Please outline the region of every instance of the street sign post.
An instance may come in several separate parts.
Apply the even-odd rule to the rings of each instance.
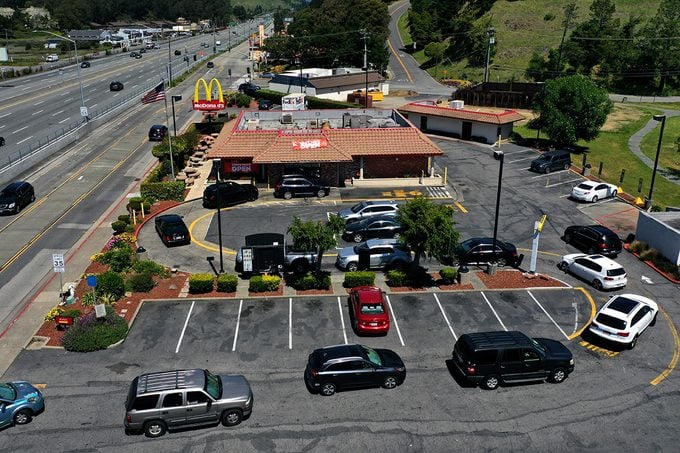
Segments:
[[[55,273],[59,273],[60,282],[59,291],[60,295],[63,291],[63,274],[65,271],[65,265],[64,258],[63,254],[57,253],[52,255],[53,263],[53,270]]]

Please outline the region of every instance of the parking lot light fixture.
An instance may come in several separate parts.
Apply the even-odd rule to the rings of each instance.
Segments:
[[[500,200],[501,196],[502,183],[502,179],[504,159],[504,155],[503,151],[498,151],[495,155],[499,161],[499,174],[497,186],[497,197],[496,201],[495,214],[493,236],[493,252],[492,263],[497,263],[497,235],[499,215]]]
[[[647,208],[649,209],[652,207],[653,193],[655,178],[658,166],[659,157],[662,144],[662,139],[665,125],[666,115],[653,115],[653,120],[661,122],[661,127],[659,135],[657,147],[653,169],[652,176],[648,198],[647,203]]]

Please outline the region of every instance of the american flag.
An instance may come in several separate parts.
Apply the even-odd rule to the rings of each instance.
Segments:
[[[141,100],[142,104],[148,104],[165,99],[164,81],[160,83],[160,84],[151,90],[143,96]]]

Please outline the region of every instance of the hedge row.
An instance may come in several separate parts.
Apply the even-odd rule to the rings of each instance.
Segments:
[[[238,277],[234,274],[222,274],[215,278],[214,274],[204,273],[202,274],[194,274],[189,277],[189,293],[194,294],[211,293],[215,287],[218,292],[235,292],[238,282]]]

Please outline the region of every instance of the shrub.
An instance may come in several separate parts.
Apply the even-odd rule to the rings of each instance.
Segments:
[[[141,211],[142,207],[143,199],[142,197],[130,197],[128,206],[130,210],[137,211]]]
[[[643,261],[653,261],[659,258],[659,252],[655,249],[651,248],[647,248],[649,249],[646,249],[640,253],[639,258]]]
[[[263,275],[261,276],[254,276],[250,278],[249,285],[249,291],[254,292],[265,292],[274,291],[278,290],[281,282],[281,278],[277,276],[267,275]]]
[[[634,253],[639,255],[639,254],[648,249],[649,245],[645,243],[637,240],[635,240],[629,245],[629,249]]]
[[[123,221],[117,220],[111,223],[111,224],[114,234],[118,234],[124,232],[126,227],[128,224]]]
[[[166,267],[151,260],[136,260],[133,264],[133,268],[135,272],[140,273],[149,273],[158,276],[162,278],[168,278],[170,275],[170,271]]]
[[[387,277],[387,284],[390,286],[410,286],[410,279],[407,272],[401,270],[395,269],[393,270],[389,270],[386,275]]]
[[[118,221],[122,221],[126,223],[126,224],[130,224],[131,222],[131,216],[127,214],[122,214],[124,215],[119,215],[117,219]]]
[[[74,325],[67,331],[62,338],[62,344],[67,351],[80,352],[87,352],[105,349],[109,346],[125,338],[128,328],[126,321],[122,318],[118,316],[113,308],[107,306],[105,317],[97,319],[95,314],[91,313],[75,321]]]
[[[44,317],[44,321],[50,321],[54,320],[56,316],[60,316],[65,311],[60,307],[55,307]]]
[[[79,318],[81,315],[81,311],[77,309],[68,309],[70,310],[66,310],[60,315],[62,316],[74,318]]]
[[[84,306],[92,306],[96,304],[97,302],[97,298],[95,293],[90,291],[89,291],[83,295],[81,299],[81,304]]]
[[[217,292],[235,292],[237,287],[238,281],[238,277],[234,274],[220,274],[217,279]]]
[[[353,272],[347,272],[345,275],[345,279],[343,285],[344,287],[349,288],[366,285],[373,286],[375,281],[375,273],[368,271],[357,271]]]
[[[117,243],[114,248],[95,257],[98,262],[108,265],[113,272],[124,272],[130,269],[132,265],[132,250],[127,243],[121,242],[120,246]]]
[[[143,292],[145,293],[151,291],[154,287],[156,283],[154,282],[152,273],[147,272],[143,272],[139,273],[136,273],[128,277],[126,285],[127,288],[134,292]]]
[[[97,277],[97,284],[96,291],[100,294],[109,294],[116,300],[120,299],[125,294],[125,286],[123,278],[119,273],[112,271],[108,271],[101,274]]]
[[[299,290],[320,289],[329,289],[332,285],[330,275],[327,271],[320,273],[315,273],[304,275],[292,275],[287,280],[287,284],[292,287]]]
[[[189,293],[194,294],[208,293],[212,291],[214,286],[214,276],[211,274],[194,274],[189,277]]]
[[[457,280],[458,274],[458,270],[454,268],[444,268],[440,270],[440,275],[442,282],[443,283],[449,285],[455,283]]]

